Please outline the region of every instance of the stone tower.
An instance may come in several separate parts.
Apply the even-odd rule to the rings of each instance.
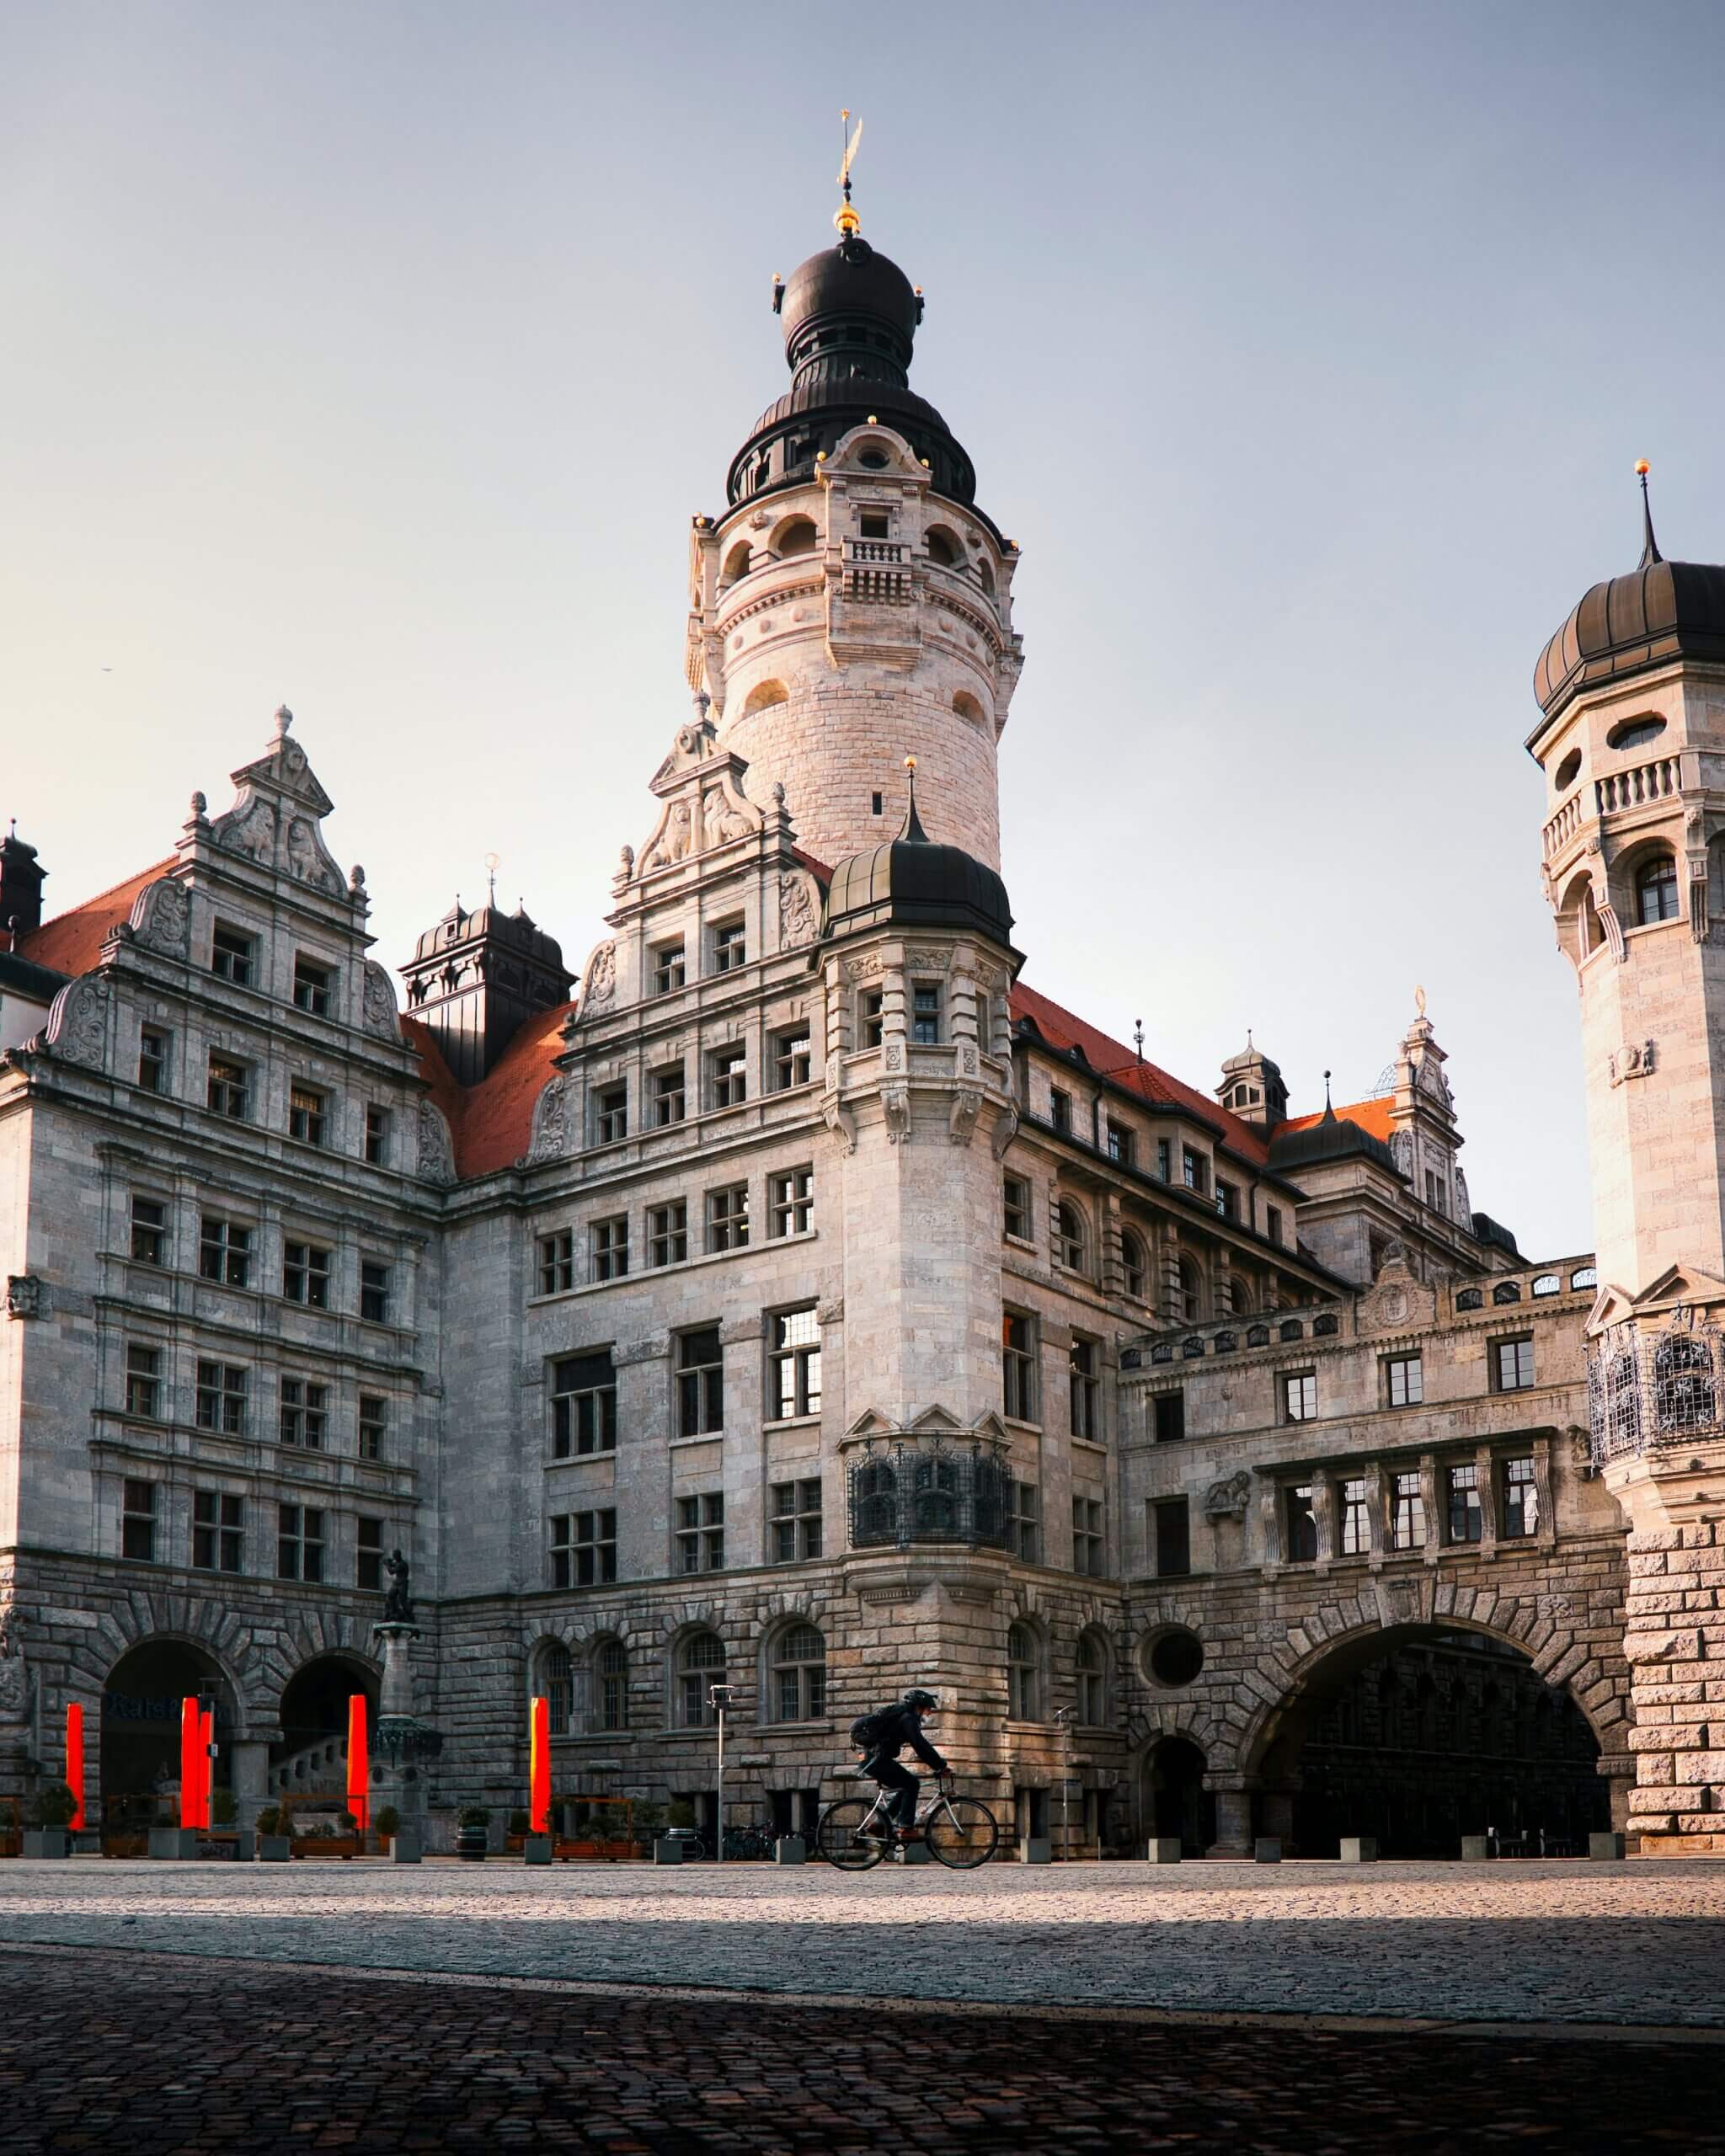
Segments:
[[[938,412],[908,387],[908,371],[924,302],[900,270],[863,240],[849,204],[839,213],[840,242],[773,286],[773,305],[782,319],[792,386],[758,420],[729,467],[724,515],[693,520],[687,667],[691,688],[710,699],[720,744],[747,761],[750,796],[761,801],[780,782],[802,844],[827,864],[893,838],[903,794],[902,759],[917,755],[928,801],[940,803],[943,838],[999,868],[996,749],[1022,662],[1010,605],[1017,551],[976,504],[974,467]]]
[[[1632,1673],[1638,1769],[1631,1814],[1647,1849],[1669,1854],[1725,1849],[1725,1611],[1714,1607],[1725,1579],[1725,938],[1720,883],[1725,821],[1725,568],[1665,561],[1654,540],[1643,467],[1644,549],[1637,568],[1590,590],[1543,651],[1535,680],[1542,716],[1526,744],[1548,781],[1542,870],[1562,947],[1576,970],[1580,995],[1599,1293],[1589,1324],[1590,1449],[1632,1527],[1626,1651]]]

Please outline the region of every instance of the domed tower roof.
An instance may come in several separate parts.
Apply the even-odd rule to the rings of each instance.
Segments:
[[[1680,657],[1725,661],[1725,567],[1667,561],[1657,547],[1647,495],[1647,467],[1638,467],[1643,494],[1644,547],[1637,569],[1592,586],[1546,644],[1535,669],[1535,693],[1548,721],[1577,692],[1655,668]]]
[[[1004,882],[996,872],[959,848],[932,842],[921,824],[915,799],[913,768],[908,814],[900,835],[890,842],[864,850],[838,863],[827,896],[829,936],[894,924],[969,929],[1010,948],[1012,917]]]

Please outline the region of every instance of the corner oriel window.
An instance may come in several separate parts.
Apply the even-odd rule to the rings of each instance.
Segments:
[[[1204,1155],[1187,1146],[1182,1152],[1182,1179],[1185,1187],[1199,1193],[1205,1193],[1208,1186],[1208,1164]]]
[[[858,1018],[857,1027],[859,1046],[865,1050],[881,1047],[884,1030],[884,992],[879,990],[865,990],[859,994],[857,1006]]]
[[[1636,878],[1638,922],[1643,926],[1678,918],[1680,908],[1676,862],[1670,854],[1662,854],[1641,869]]]
[[[914,1043],[923,1045],[937,1045],[942,1038],[943,991],[939,983],[917,982],[913,984],[911,1034]]]

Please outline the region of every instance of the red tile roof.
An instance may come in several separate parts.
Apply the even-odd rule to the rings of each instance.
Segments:
[[[88,971],[97,964],[104,941],[128,918],[139,893],[177,865],[176,857],[168,857],[19,937],[18,952],[35,963],[70,977]]]
[[[1389,1142],[1394,1128],[1391,1118],[1394,1104],[1394,1095],[1383,1095],[1357,1103],[1336,1107],[1333,1112],[1337,1119],[1351,1122],[1385,1144]],[[1276,1127],[1274,1135],[1290,1134],[1314,1126],[1322,1120],[1322,1112],[1284,1120]]]
[[[401,1021],[403,1036],[419,1053],[432,1100],[450,1122],[458,1176],[467,1179],[510,1166],[528,1151],[534,1105],[565,1045],[562,1031],[575,1007],[571,1001],[526,1020],[491,1071],[477,1086],[463,1088],[455,1080],[424,1022],[405,1015]]]

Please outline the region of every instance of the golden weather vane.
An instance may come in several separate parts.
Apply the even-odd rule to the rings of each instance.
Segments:
[[[841,109],[841,164],[837,178],[843,192],[844,200],[833,221],[841,235],[846,237],[860,231],[860,218],[851,203],[852,188],[851,170],[862,133],[863,123],[859,119],[853,132],[849,127],[850,109]]]

